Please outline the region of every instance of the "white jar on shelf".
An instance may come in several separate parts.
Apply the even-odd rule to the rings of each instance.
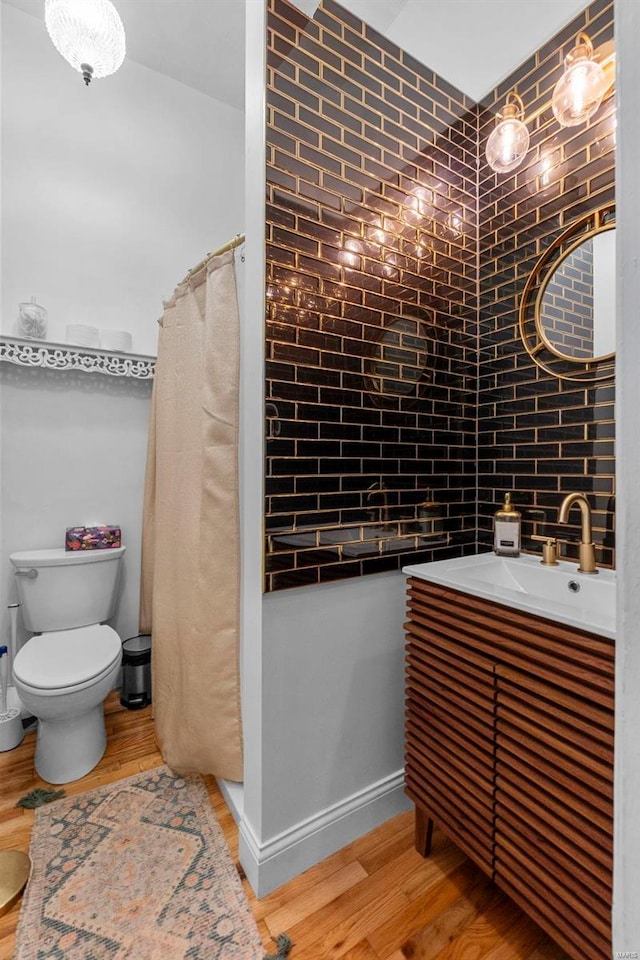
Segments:
[[[30,302],[18,303],[19,312],[18,317],[18,335],[28,339],[45,339],[47,332],[47,324],[48,314],[46,309],[37,303],[35,297],[32,296]]]
[[[131,352],[132,348],[132,335],[128,331],[108,329],[103,329],[100,333],[100,344],[103,349],[116,352]]]
[[[100,345],[100,333],[99,328],[84,324],[66,324],[66,342],[76,346],[92,348],[98,348]]]

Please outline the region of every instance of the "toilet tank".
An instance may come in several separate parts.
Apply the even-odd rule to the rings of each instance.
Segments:
[[[67,629],[104,622],[113,615],[115,605],[122,555],[126,549],[122,547],[77,552],[58,549],[31,550],[10,554],[10,560],[13,566],[25,628],[33,632],[44,632]]]

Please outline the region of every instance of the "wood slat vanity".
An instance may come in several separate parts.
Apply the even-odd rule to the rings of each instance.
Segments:
[[[611,960],[611,932],[614,697],[614,641],[411,576],[408,583],[406,738],[406,792],[416,806],[416,846],[425,857],[429,852],[432,820],[576,960]]]

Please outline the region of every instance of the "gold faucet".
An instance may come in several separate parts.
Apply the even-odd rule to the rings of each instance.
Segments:
[[[595,549],[592,540],[592,528],[591,507],[583,494],[575,492],[567,495],[562,502],[559,510],[558,523],[567,524],[569,512],[575,504],[579,507],[581,514],[581,538],[579,546],[579,572],[591,574],[597,574],[595,559]]]

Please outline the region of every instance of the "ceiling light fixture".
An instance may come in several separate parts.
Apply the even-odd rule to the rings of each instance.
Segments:
[[[45,0],[45,23],[52,42],[61,55],[81,74],[87,87],[93,78],[101,78],[114,73],[123,63],[126,48],[124,28],[120,16],[110,0]]]
[[[551,105],[555,118],[562,127],[576,126],[590,119],[598,109],[604,98],[613,89],[615,70],[615,53],[612,40],[594,50],[592,43],[587,34],[580,32],[574,47],[565,59],[565,72],[555,86],[551,101],[542,104],[526,118],[529,123],[541,116]],[[529,146],[529,133],[526,126],[523,101],[514,90],[507,95],[504,107],[497,115],[497,125],[488,138],[486,149],[486,159],[492,170],[498,173],[507,173],[517,168],[523,161]]]

